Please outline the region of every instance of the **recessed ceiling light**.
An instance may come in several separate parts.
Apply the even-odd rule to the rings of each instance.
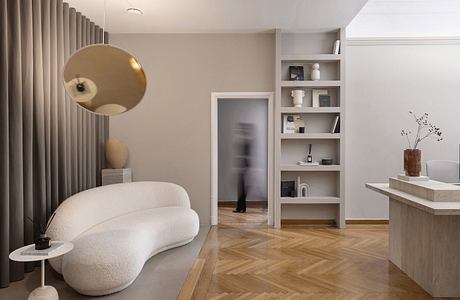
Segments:
[[[143,13],[140,9],[132,7],[131,7],[126,10],[126,11],[131,14],[135,14],[142,15]]]

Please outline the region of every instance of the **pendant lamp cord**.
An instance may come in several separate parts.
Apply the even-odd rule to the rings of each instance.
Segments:
[[[103,16],[103,29],[102,40],[102,44],[105,44],[105,35],[106,19],[106,0],[104,0],[103,3],[104,3]]]

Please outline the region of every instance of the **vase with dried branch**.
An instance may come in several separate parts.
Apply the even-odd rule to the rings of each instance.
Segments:
[[[417,128],[415,134],[411,133],[413,131],[401,130],[401,135],[407,139],[408,147],[404,152],[404,168],[406,176],[420,176],[421,170],[421,150],[418,148],[421,142],[429,139],[433,139],[436,141],[442,141],[443,139],[441,129],[428,121],[429,116],[428,113],[425,113],[420,116],[418,116],[411,111],[409,113],[414,119],[417,124]]]

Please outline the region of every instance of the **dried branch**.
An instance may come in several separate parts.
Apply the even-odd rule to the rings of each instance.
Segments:
[[[411,111],[408,113],[411,114],[417,124],[417,129],[413,144],[411,144],[410,139],[411,131],[402,130],[401,133],[402,136],[406,136],[409,148],[413,149],[417,149],[418,145],[424,140],[430,137],[435,137],[437,141],[443,141],[442,133],[440,128],[428,122],[428,117],[429,117],[428,113],[425,113],[419,117]]]

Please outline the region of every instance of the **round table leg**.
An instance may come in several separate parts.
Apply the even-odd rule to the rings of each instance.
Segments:
[[[41,260],[41,286],[32,291],[28,298],[28,300],[57,300],[59,299],[57,291],[54,287],[45,285],[45,260]]]

